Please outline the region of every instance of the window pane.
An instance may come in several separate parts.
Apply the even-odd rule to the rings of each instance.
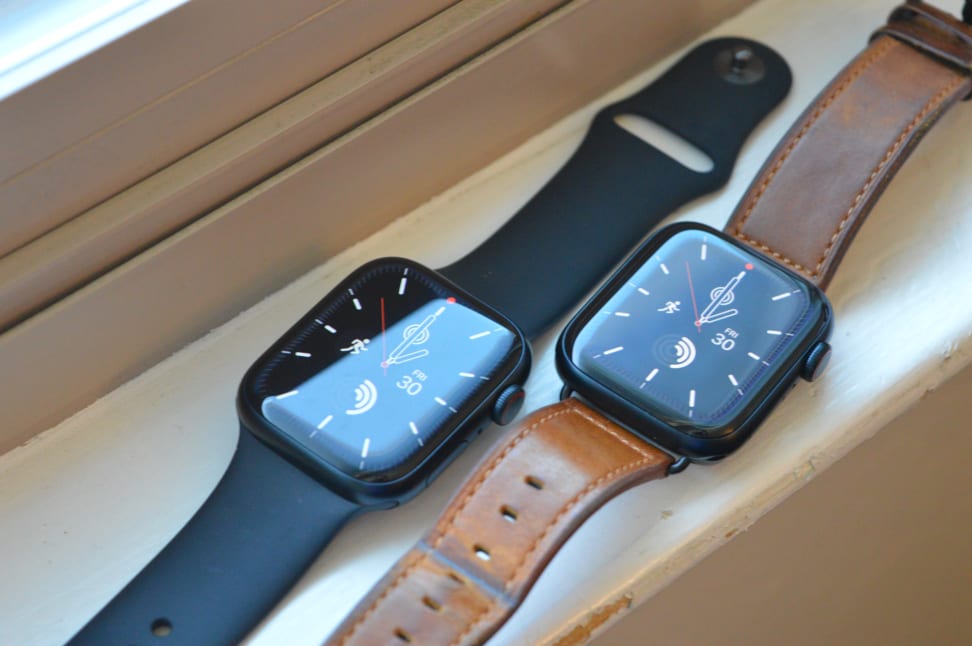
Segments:
[[[31,81],[41,77],[183,3],[188,0],[0,0],[0,97],[10,94]],[[33,66],[29,74],[20,73],[28,63],[42,63]]]

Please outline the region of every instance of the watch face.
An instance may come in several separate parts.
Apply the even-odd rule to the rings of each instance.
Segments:
[[[430,271],[408,260],[388,259],[367,264],[350,276],[269,350],[250,370],[241,388],[241,397],[269,428],[338,472],[362,480],[377,482],[391,481],[408,473],[466,421],[471,412],[506,384],[525,352],[521,334],[507,320],[457,290]]]
[[[708,228],[679,227],[639,253],[618,273],[609,291],[600,293],[571,326],[566,352],[575,370],[649,416],[683,433],[706,439],[733,433],[784,374],[792,374],[795,361],[802,359],[809,343],[819,338],[829,319],[829,309],[819,291],[810,284]]]

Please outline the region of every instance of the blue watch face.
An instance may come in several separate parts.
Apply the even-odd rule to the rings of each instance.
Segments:
[[[339,471],[354,478],[378,482],[393,480],[408,472],[457,428],[467,416],[505,381],[523,353],[522,337],[509,323],[456,292],[433,273],[411,262],[394,259],[365,265],[328,296],[254,366],[243,385],[242,394],[269,425]]]
[[[731,432],[773,379],[805,348],[809,337],[819,333],[822,310],[821,299],[809,285],[759,256],[706,229],[687,229],[676,232],[649,255],[628,269],[613,293],[605,295],[574,338],[569,357],[578,370],[645,412],[686,433],[701,437],[713,437]]]

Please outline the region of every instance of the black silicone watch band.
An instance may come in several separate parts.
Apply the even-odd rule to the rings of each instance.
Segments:
[[[123,646],[152,643],[206,645],[235,644],[272,609],[319,554],[336,532],[361,508],[320,485],[241,429],[238,447],[225,475],[204,505],[170,543],[69,643],[78,645]]]
[[[577,153],[550,183],[499,231],[468,256],[440,271],[509,316],[533,338],[564,315],[662,218],[677,207],[725,184],[742,143],[755,126],[785,96],[791,80],[787,66],[775,52],[750,40],[730,38],[704,42],[643,91],[600,112]],[[242,429],[237,453],[213,494],[173,541],[74,638],[73,644],[225,644],[238,642],[275,605],[346,521],[362,508],[329,491]],[[709,173],[694,173],[615,125],[612,117],[628,112],[643,115],[683,136],[709,155],[716,165]],[[756,83],[739,85],[720,72],[717,59],[736,48],[752,51],[764,66],[763,77]],[[153,633],[172,628],[166,639],[159,641]]]
[[[671,67],[664,75],[635,95],[599,111],[579,149],[564,166],[512,219],[469,255],[439,271],[513,319],[531,339],[537,336],[569,311],[663,218],[688,201],[720,188],[727,181],[740,148],[753,129],[786,95],[792,79],[786,62],[772,50],[756,42],[739,38],[722,38],[704,42]],[[613,119],[622,114],[637,114],[668,128],[708,154],[715,166],[703,174],[689,169],[618,126]],[[760,72],[762,76],[754,82],[743,82]],[[746,49],[756,57],[747,58]]]

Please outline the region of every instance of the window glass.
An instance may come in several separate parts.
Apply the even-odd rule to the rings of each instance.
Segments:
[[[183,0],[0,0],[0,98],[35,80],[187,1]],[[23,69],[30,63],[35,63],[29,71]]]

